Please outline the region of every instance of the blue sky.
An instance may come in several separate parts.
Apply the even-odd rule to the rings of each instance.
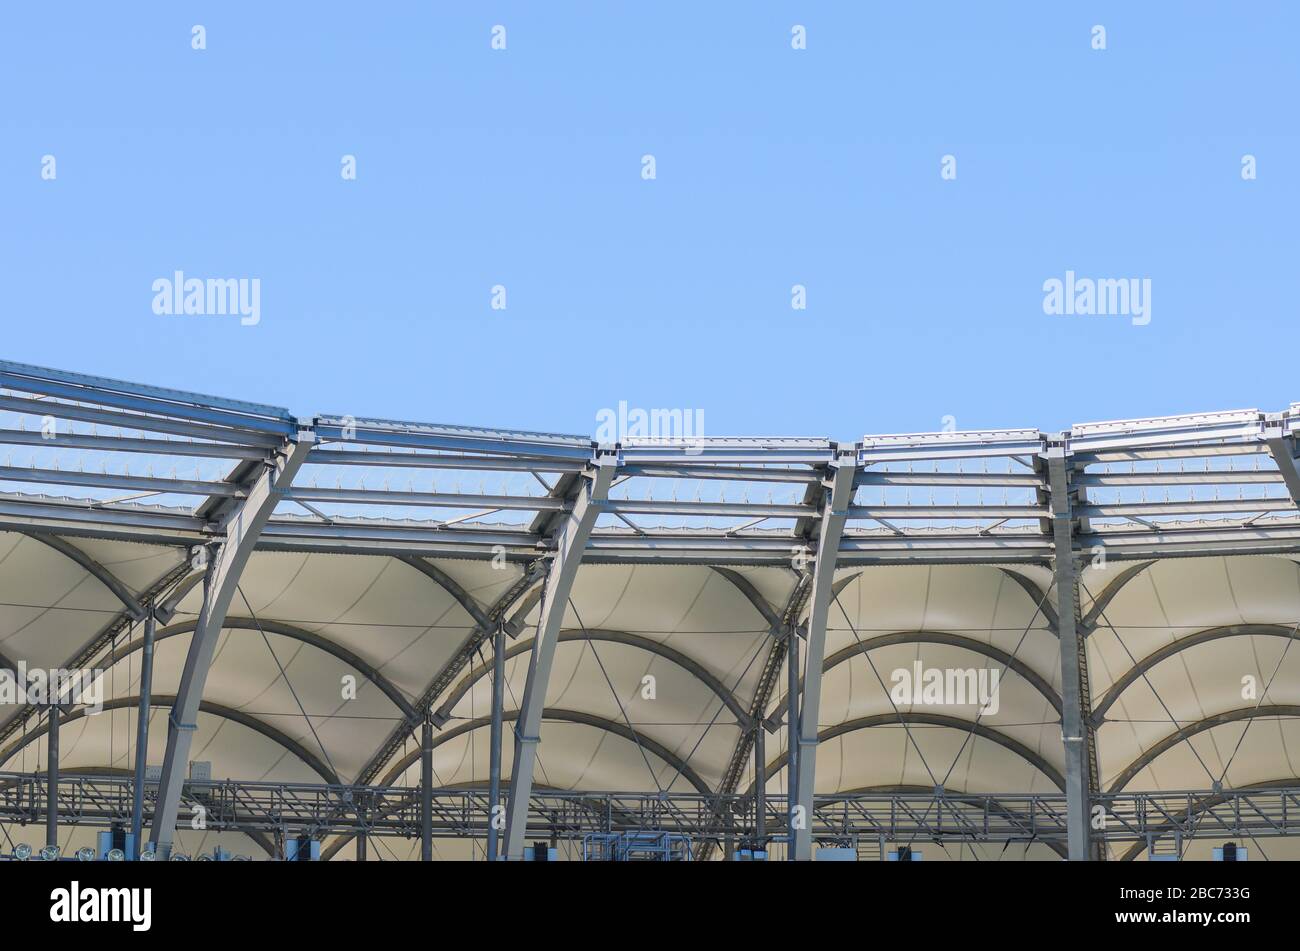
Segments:
[[[294,410],[593,433],[598,409],[618,406],[703,409],[707,434],[856,436],[942,428],[1065,427],[1072,422],[1250,406],[1277,411],[1300,397],[1293,373],[1300,63],[1293,50],[1300,14],[1294,4],[438,3],[376,4],[175,3],[7,5],[0,15],[0,267],[6,306],[2,354],[9,359],[286,405]],[[262,321],[153,314],[151,282],[178,269],[195,278],[259,277]],[[1152,280],[1152,321],[1043,314],[1043,281],[1066,274]],[[790,308],[792,284],[807,286],[807,310]],[[1256,155],[1258,179],[1242,181],[1242,155]],[[807,50],[791,50],[792,25],[807,27]],[[357,180],[341,179],[342,155],[356,155]],[[489,48],[493,25],[506,26],[507,50]],[[939,177],[944,154],[957,157],[956,181]],[[507,310],[489,307],[495,284],[507,287]],[[192,25],[206,27],[207,49],[191,50]],[[642,180],[641,156],[655,155],[657,179]],[[41,179],[42,156],[56,156],[57,179]],[[1105,25],[1107,50],[1091,49],[1093,25]]]

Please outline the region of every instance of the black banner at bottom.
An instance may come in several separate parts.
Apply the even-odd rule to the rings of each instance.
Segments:
[[[757,922],[815,907],[820,929],[838,927],[837,919],[868,919],[883,927],[895,916],[896,937],[923,939],[996,933],[986,929],[1067,928],[1073,934],[1139,932],[1148,937],[1197,929],[1228,939],[1258,925],[1275,928],[1294,920],[1290,869],[1282,862],[996,863],[500,863],[124,863],[0,862],[0,887],[9,937],[43,934],[90,937],[96,931],[130,943],[157,937],[284,937],[374,940],[377,931],[408,931],[418,917],[426,926],[447,927],[454,919],[479,921],[497,932],[510,922],[526,927],[580,917],[584,929],[603,924],[639,930],[653,913],[655,930],[679,922],[697,932],[715,922],[719,935],[735,935],[748,918]]]

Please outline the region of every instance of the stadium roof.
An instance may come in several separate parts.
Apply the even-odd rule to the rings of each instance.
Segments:
[[[1133,793],[1182,794],[1210,839],[1245,827],[1216,827],[1211,797],[1233,790],[1300,786],[1290,749],[1300,740],[1300,651],[1290,651],[1300,613],[1300,483],[1293,446],[1300,405],[1273,415],[1250,410],[1075,425],[1065,433],[1012,430],[871,436],[849,445],[818,438],[633,440],[603,446],[583,437],[321,415],[298,419],[285,409],[0,362],[0,668],[104,668],[105,713],[64,712],[58,765],[68,775],[112,777],[132,772],[145,619],[157,617],[148,763],[161,765],[157,808],[181,809],[187,761],[211,761],[214,779],[257,784],[419,787],[421,722],[432,718],[432,771],[439,790],[481,790],[490,780],[492,642],[504,640],[505,782],[526,771],[533,791],[620,792],[702,804],[723,839],[722,796],[753,800],[756,741],[763,741],[767,796],[787,793],[789,645],[802,651],[802,706],[814,724],[795,745],[820,797],[892,795],[900,802],[970,794],[1016,818],[1059,803],[1062,830],[1078,831],[1065,806]],[[998,671],[996,705],[891,697],[895,671]],[[1062,835],[987,837],[950,830],[926,857],[1057,857],[1077,846]],[[39,705],[0,710],[0,772],[33,773],[43,761],[45,721]],[[182,821],[177,841],[194,852],[221,841],[253,854],[269,842],[260,831],[190,831]],[[1089,845],[1115,858],[1138,853],[1152,824]],[[448,835],[435,843],[442,857],[481,855],[483,840]],[[353,835],[328,827],[326,854],[351,857]],[[382,856],[413,857],[419,842],[385,838]],[[94,829],[68,823],[67,841],[84,845]],[[1291,840],[1272,838],[1259,847],[1283,856]],[[1113,800],[1116,811],[1144,808],[1143,801]]]

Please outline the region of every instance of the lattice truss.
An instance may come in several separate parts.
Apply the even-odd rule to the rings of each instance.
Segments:
[[[322,838],[330,858],[481,857],[488,848],[517,858],[526,842],[649,827],[691,835],[697,859],[761,840],[775,853],[807,857],[817,845],[852,844],[867,855],[910,842],[932,859],[1124,858],[1175,847],[1195,856],[1232,837],[1271,857],[1292,857],[1300,650],[1291,650],[1300,614],[1300,480],[1294,455],[1300,404],[1276,414],[1249,410],[1076,425],[1062,433],[1016,430],[868,436],[851,445],[818,438],[707,438],[598,444],[585,437],[323,415],[0,362],[0,670],[102,669],[102,713],[73,702],[59,711],[57,835],[71,849],[130,813],[136,766],[149,765],[143,823],[160,847],[199,851],[222,841],[253,854],[303,830]],[[0,706],[0,852],[49,806],[49,708],[17,699]],[[981,671],[998,686],[996,704],[898,693],[899,674]],[[190,761],[212,763],[212,783],[188,781]],[[151,677],[141,676],[147,628],[154,645]],[[145,757],[138,756],[141,695],[146,692]],[[190,828],[197,805],[212,817],[207,829]]]

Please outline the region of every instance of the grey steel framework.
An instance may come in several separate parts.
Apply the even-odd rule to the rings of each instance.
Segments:
[[[1185,794],[1184,806],[1165,808],[1166,795],[1119,795],[1138,763],[1108,792],[1099,788],[1094,731],[1112,697],[1090,710],[1085,641],[1119,588],[1157,558],[1300,552],[1300,473],[1295,456],[1300,403],[1276,414],[1247,410],[1075,425],[1060,434],[1029,429],[866,436],[851,445],[820,438],[633,439],[602,446],[585,437],[325,415],[298,417],[281,408],[0,361],[0,408],[25,422],[0,431],[0,444],[42,447],[54,430],[60,448],[137,454],[172,470],[200,458],[229,463],[223,480],[0,465],[0,529],[38,537],[100,579],[123,602],[121,615],[67,663],[71,668],[105,660],[119,636],[150,616],[166,626],[181,596],[201,584],[204,598],[177,695],[127,698],[132,706],[169,705],[167,758],[152,806],[152,840],[165,852],[184,799],[199,794],[181,775],[197,711],[240,716],[201,700],[217,632],[251,623],[227,614],[241,571],[254,550],[381,554],[403,559],[452,593],[475,619],[473,632],[416,703],[399,700],[405,720],[370,758],[355,789],[306,824],[384,835],[387,812],[356,809],[357,797],[390,800],[394,757],[409,736],[446,723],[450,689],[483,646],[520,633],[522,618],[538,606],[541,618],[520,711],[506,712],[495,697],[493,727],[515,722],[515,763],[506,792],[494,787],[483,802],[504,812],[504,854],[516,859],[540,815],[577,815],[599,800],[611,815],[644,813],[602,793],[536,793],[530,788],[539,724],[558,712],[541,709],[561,620],[579,563],[700,564],[719,570],[752,600],[770,624],[772,641],[752,705],[730,702],[743,734],[719,789],[701,788],[689,828],[706,844],[754,834],[741,818],[763,801],[763,826],[807,858],[814,838],[835,837],[829,809],[870,816],[854,835],[881,825],[864,802],[904,803],[908,796],[814,797],[818,705],[828,614],[839,589],[836,570],[894,564],[1037,565],[1053,571],[1053,589],[1041,591],[1019,574],[1059,641],[1064,761],[1060,797],[1002,795],[944,800],[963,815],[975,809],[1007,839],[1050,841],[1074,860],[1092,857],[1101,838],[1088,829],[1089,808],[1108,801],[1137,815],[1128,838],[1176,830],[1180,810],[1245,810],[1229,826],[1262,835],[1291,831],[1292,792],[1243,793],[1216,789]],[[185,549],[194,558],[137,596],[71,542],[79,537],[133,540]],[[791,797],[740,794],[736,787],[761,729],[779,729],[781,713],[767,715],[784,664],[790,677]],[[312,474],[327,465],[368,472],[531,476],[541,492],[322,487]],[[503,558],[526,567],[520,581],[487,610],[423,557]],[[423,837],[471,829],[481,794],[432,790],[427,770],[416,812]],[[764,603],[732,566],[792,566],[801,576],[784,611]],[[85,808],[85,780],[75,779],[67,794],[45,799],[46,815],[66,821],[99,821],[108,807]],[[1082,613],[1079,570],[1096,559],[1132,564]],[[319,636],[282,625],[278,633],[320,642],[398,699],[402,695],[377,672]],[[13,777],[7,808],[23,815],[40,796],[38,779]],[[0,725],[0,751],[9,746],[44,711],[26,707]],[[677,480],[706,480],[718,486],[717,500],[677,497]],[[988,835],[955,814],[946,830],[912,827],[908,835]],[[258,797],[237,783],[210,790],[213,803]],[[43,788],[64,788],[54,756]],[[1214,724],[1181,727],[1171,744]],[[802,680],[796,666],[799,639],[806,645]],[[1187,833],[1213,834],[1214,824],[1197,822]],[[127,780],[98,780],[126,794]],[[771,501],[782,486],[792,500]]]
[[[1068,820],[1065,794],[964,794],[902,789],[815,795],[810,827],[817,840],[860,847],[877,842],[1043,844],[1064,855]],[[425,827],[419,790],[397,787],[186,781],[186,799],[204,807],[209,829],[244,832],[271,852],[273,839],[302,834],[419,837]],[[1128,845],[1127,859],[1157,839],[1212,837],[1272,838],[1300,834],[1300,786],[1265,783],[1258,787],[1213,793],[1181,791],[1105,794],[1097,798],[1111,817],[1099,835],[1104,841]],[[527,834],[555,840],[576,840],[593,833],[665,831],[699,840],[709,837],[718,805],[733,818],[733,831],[739,841],[752,841],[759,821],[753,796],[678,793],[545,791],[531,794]],[[130,776],[82,775],[60,778],[57,797],[63,821],[103,828],[130,819],[135,784]],[[437,789],[431,798],[430,834],[437,838],[482,838],[489,832],[490,798],[485,789]],[[34,825],[48,812],[47,781],[40,773],[0,773],[0,821]],[[788,811],[785,795],[769,794],[764,819],[779,825]]]

